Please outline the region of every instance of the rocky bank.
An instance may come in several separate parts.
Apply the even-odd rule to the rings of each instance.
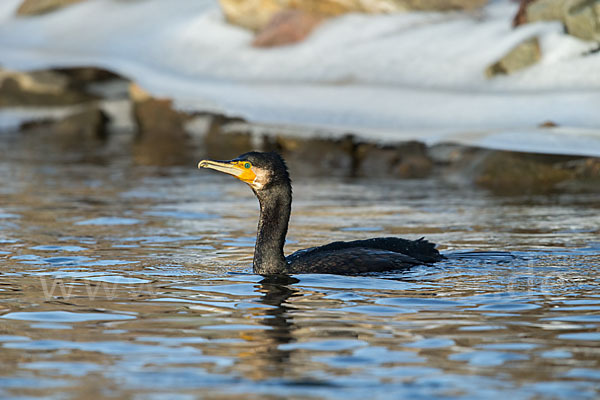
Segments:
[[[202,157],[227,158],[254,149],[280,151],[288,161],[294,175],[413,179],[427,178],[434,175],[471,182],[499,193],[534,193],[560,191],[600,191],[600,158],[546,155],[498,151],[447,144],[428,146],[417,141],[386,143],[371,142],[351,131],[342,137],[316,131],[311,139],[295,134],[296,128],[258,124],[200,110],[185,112],[174,108],[171,99],[153,97],[131,79],[94,66],[82,66],[76,68],[23,72],[0,69],[0,108],[67,109],[66,117],[57,119],[50,117],[26,121],[19,127],[19,134],[47,142],[61,151],[103,152],[106,156],[114,149],[130,151],[134,162],[147,165],[194,165],[194,161]],[[480,0],[427,1],[423,0],[337,0],[315,1],[269,0],[254,2],[221,0],[221,5],[228,21],[256,32],[254,46],[279,46],[301,41],[322,21],[349,12],[379,13],[412,10],[475,10],[483,4]],[[569,33],[588,40],[600,40],[600,1],[558,0],[524,0],[514,22],[516,26],[542,19],[554,19],[562,22]],[[508,74],[537,62],[542,51],[536,37],[528,39],[483,71],[490,79],[499,74]],[[18,9],[18,13],[27,19],[80,1],[25,1]],[[545,127],[553,130],[554,124],[549,120]]]

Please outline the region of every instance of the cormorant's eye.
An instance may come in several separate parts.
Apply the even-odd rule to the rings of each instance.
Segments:
[[[251,166],[252,165],[248,162],[247,162],[245,163],[244,164],[244,168],[249,169]]]

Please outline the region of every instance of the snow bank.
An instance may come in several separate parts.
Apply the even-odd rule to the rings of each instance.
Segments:
[[[535,152],[600,155],[600,53],[582,56],[595,45],[565,35],[560,24],[554,22],[529,24],[513,30],[509,24],[517,6],[504,0],[494,2],[477,14],[451,13],[416,13],[385,15],[349,15],[323,23],[303,44],[272,49],[256,49],[249,46],[253,36],[248,32],[225,23],[215,0],[156,0],[134,1],[90,0],[41,17],[19,18],[12,16],[19,0],[4,0],[0,6],[0,65],[14,69],[31,69],[55,66],[95,65],[113,70],[134,80],[155,95],[173,97],[180,108],[196,110],[201,109],[239,116],[258,123],[307,127],[303,132],[326,131],[335,133],[352,132],[382,141],[417,139],[428,143],[455,142],[486,147]],[[539,37],[544,58],[537,65],[510,76],[486,79],[484,69],[522,41],[533,36]],[[536,129],[544,121],[552,121],[562,127],[555,129]]]

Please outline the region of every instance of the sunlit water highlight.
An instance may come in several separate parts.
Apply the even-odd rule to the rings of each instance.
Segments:
[[[599,203],[595,195],[494,197],[482,191],[437,180],[414,181],[296,180],[293,214],[286,252],[330,241],[389,235],[417,238],[425,235],[447,252],[473,250],[511,250],[517,258],[455,259],[409,271],[366,276],[297,275],[292,279],[269,280],[252,274],[251,263],[258,204],[247,187],[232,178],[190,168],[138,168],[121,159],[104,164],[63,162],[60,158],[39,160],[19,152],[0,161],[3,183],[0,189],[0,398],[197,398],[262,398],[268,394],[291,398],[367,399],[430,398],[597,398],[600,379]]]

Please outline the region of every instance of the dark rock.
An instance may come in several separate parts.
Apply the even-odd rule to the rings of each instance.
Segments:
[[[134,113],[138,128],[138,132],[139,136],[154,136],[167,134],[170,136],[185,136],[183,125],[185,121],[190,118],[188,114],[174,110],[172,106],[172,101],[168,99],[151,99],[134,104]]]
[[[105,113],[97,107],[93,107],[65,118],[57,122],[54,127],[56,134],[64,137],[68,137],[78,141],[85,141],[102,140],[106,139],[108,135],[107,126],[109,119]]]
[[[138,131],[133,150],[135,162],[144,165],[183,165],[190,164],[194,158],[193,150],[183,124],[192,117],[185,113],[175,110],[170,99],[159,99],[151,97],[135,84],[131,89],[131,96],[133,100],[133,112]]]
[[[564,183],[576,178],[576,171],[567,164],[578,157],[521,153],[498,151],[488,152],[488,155],[479,166],[475,172],[475,183],[492,191],[499,194],[515,194],[544,193],[556,191]]]
[[[575,173],[578,178],[588,178],[596,180],[598,183],[600,180],[600,158],[584,158],[586,159],[577,160],[571,163],[575,168]],[[598,188],[600,191],[600,184]]]
[[[398,155],[396,149],[389,147],[382,147],[372,144],[359,144],[356,153],[358,163],[357,176],[364,177],[388,177],[392,175],[393,166],[398,162]]]
[[[54,69],[53,71],[62,75],[68,79],[70,88],[83,88],[92,83],[104,82],[109,80],[118,79],[122,79],[122,77],[111,71],[105,69],[89,66],[90,67],[60,68]]]
[[[254,149],[252,139],[252,135],[249,131],[241,129],[230,129],[225,132],[223,128],[226,126],[241,122],[243,121],[238,118],[232,118],[222,115],[212,115],[210,124],[204,137],[204,147],[205,153],[208,158],[225,159],[231,159],[239,155]]]
[[[285,45],[296,43],[304,40],[323,19],[323,18],[314,14],[305,11],[288,9],[290,10],[283,10],[274,15],[270,21],[256,36],[252,44],[256,47],[269,47]]]
[[[422,147],[422,151],[417,151],[413,153],[407,153],[405,147],[401,146],[399,150],[401,157],[393,169],[394,176],[400,178],[412,179],[417,178],[425,178],[431,175],[433,168],[433,162],[427,155],[425,149],[425,145],[421,143],[417,143]]]
[[[62,74],[52,71],[36,71],[25,73],[10,71],[0,71],[0,107],[21,106],[59,106],[70,105],[84,102],[95,99],[96,97],[83,91],[72,88],[67,77]]]
[[[407,142],[392,146],[387,146],[383,147],[371,144],[359,144],[356,151],[356,155],[358,163],[357,175],[365,177],[394,177],[406,179],[407,178],[423,178],[429,176],[433,169],[433,163],[431,159],[428,155],[426,146],[422,143],[418,142]]]
[[[44,129],[47,129],[58,121],[54,119],[45,118],[43,119],[39,119],[29,120],[21,123],[19,127],[19,131],[23,133],[28,133]]]
[[[280,136],[275,136],[266,141],[264,148],[266,150],[275,150],[280,152],[284,157],[294,176],[339,176],[346,177],[354,175],[355,167],[354,154],[355,146],[354,141],[352,136],[346,136],[338,140],[321,138],[312,138],[308,139]]]
[[[20,129],[22,133],[28,135],[37,141],[52,146],[57,146],[62,149],[67,150],[79,150],[92,149],[96,148],[104,142],[108,137],[109,133],[108,128],[109,118],[99,107],[94,105],[74,114],[68,116],[60,120],[49,120],[33,121],[23,124]]]
[[[471,160],[474,158],[474,154],[483,151],[477,148],[464,146],[463,145],[448,143],[441,143],[432,146],[427,149],[427,153],[434,165],[445,166],[443,167],[450,166],[454,168],[462,163],[466,160]]]

